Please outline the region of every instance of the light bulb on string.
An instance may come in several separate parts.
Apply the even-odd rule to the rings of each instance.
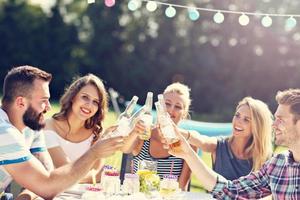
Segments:
[[[272,24],[272,18],[269,16],[267,15],[263,17],[261,21],[262,25],[267,28],[268,26],[269,28]]]
[[[249,20],[250,21],[248,16],[243,13],[239,18],[239,21],[240,25],[245,26],[249,24]]]
[[[292,16],[288,18],[285,23],[285,28],[286,30],[290,30],[294,28],[297,24],[297,23],[296,19]]]
[[[188,15],[190,19],[190,20],[195,21],[199,19],[200,15],[198,11],[194,8],[189,8],[188,11]]]
[[[154,12],[157,8],[157,3],[153,1],[148,1],[146,5],[146,9],[151,12]]]
[[[170,6],[167,7],[165,11],[165,15],[170,18],[173,18],[176,14],[176,9],[170,5]]]
[[[139,0],[130,0],[128,3],[128,9],[132,11],[134,11],[138,9],[138,7],[139,9],[141,5],[141,1]]]
[[[115,5],[115,0],[104,0],[104,4],[108,7],[111,7]]]
[[[95,0],[87,0],[87,3],[90,4],[95,3]]]
[[[216,13],[213,18],[214,22],[219,24],[223,23],[224,19],[224,16],[220,11]]]

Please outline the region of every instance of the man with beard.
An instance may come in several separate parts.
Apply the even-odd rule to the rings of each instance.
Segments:
[[[218,174],[204,164],[204,163],[190,147],[184,137],[178,133],[179,136],[182,143],[180,152],[170,149],[169,152],[174,155],[185,159],[192,170],[199,180],[202,180],[203,185],[207,190],[211,191],[214,197],[218,199],[257,199],[272,195],[273,199],[277,200],[288,199],[300,199],[300,113],[300,89],[288,89],[290,90],[280,91],[277,94],[276,99],[279,104],[275,114],[275,118],[273,125],[275,136],[275,144],[288,147],[288,151],[278,154],[266,161],[259,171],[253,172],[236,180],[230,181]]]
[[[0,111],[0,193],[4,191],[7,186],[13,179],[23,187],[45,199],[50,199],[67,188],[74,184],[89,171],[97,159],[106,157],[112,154],[123,146],[123,138],[119,137],[98,141],[82,156],[76,161],[61,167],[54,170],[51,159],[45,150],[43,134],[38,131],[45,126],[44,121],[44,115],[51,107],[49,101],[50,96],[49,89],[49,84],[52,78],[51,74],[37,68],[29,66],[22,66],[11,69],[4,79],[3,90],[2,107]]]

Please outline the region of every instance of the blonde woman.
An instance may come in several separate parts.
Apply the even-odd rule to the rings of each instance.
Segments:
[[[132,153],[134,157],[133,160],[134,168],[134,172],[136,172],[138,168],[138,162],[142,160],[153,160],[157,161],[157,172],[161,179],[165,175],[170,175],[170,170],[172,167],[172,174],[178,176],[179,185],[182,190],[186,190],[190,179],[191,172],[188,166],[185,161],[181,158],[175,157],[169,154],[167,150],[163,148],[163,145],[161,135],[159,129],[156,127],[151,130],[151,138],[148,140],[141,140],[138,136],[144,132],[144,127],[142,123],[138,122],[135,129],[126,142],[123,151],[126,153]],[[191,105],[190,93],[190,89],[186,85],[179,83],[174,83],[166,87],[163,94],[165,100],[167,111],[176,126],[181,120],[186,118],[188,114],[190,103]]]
[[[272,154],[272,132],[271,128],[272,124],[272,115],[267,105],[263,102],[257,99],[250,97],[246,97],[240,101],[236,108],[236,112],[232,120],[232,135],[229,137],[212,137],[201,135],[197,132],[189,131],[191,132],[183,132],[183,134],[187,139],[189,143],[198,147],[204,151],[212,153],[212,162],[214,171],[220,174],[229,180],[236,179],[247,174],[252,171],[258,170],[262,165]]]

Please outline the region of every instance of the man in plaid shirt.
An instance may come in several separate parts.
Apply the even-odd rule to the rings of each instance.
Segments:
[[[273,123],[273,127],[275,135],[275,142],[277,145],[286,146],[289,150],[273,157],[266,162],[259,171],[253,172],[236,180],[230,181],[221,176],[205,165],[204,163],[190,147],[184,137],[178,134],[182,142],[182,151],[174,151],[170,148],[169,152],[174,155],[185,159],[192,170],[196,175],[199,180],[203,180],[204,187],[211,192],[214,197],[218,199],[257,199],[272,195],[274,200],[291,199],[300,199],[300,89],[290,89],[283,91],[279,91],[276,96],[276,99],[279,104],[275,114],[275,120]]]

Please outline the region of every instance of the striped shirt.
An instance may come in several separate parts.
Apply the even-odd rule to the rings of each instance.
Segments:
[[[300,195],[300,163],[294,161],[293,157],[292,152],[288,151],[277,155],[273,157],[264,164],[260,170],[256,172],[252,172],[248,175],[235,180],[226,182],[218,180],[212,192],[213,196],[218,199],[223,199],[227,200],[234,199],[259,199],[272,194],[274,200],[294,200],[299,199]]]
[[[27,161],[31,158],[33,153],[41,152],[46,150],[44,140],[44,136],[40,132],[34,131],[28,128],[26,128],[21,132],[15,127],[11,124],[7,115],[4,110],[0,109],[0,191],[3,191],[9,184],[13,180],[9,173],[5,170],[4,165],[23,162]]]
[[[134,173],[136,173],[138,169],[138,165],[139,161],[144,160],[152,161],[156,161],[157,163],[157,173],[160,177],[162,179],[164,175],[169,175],[172,167],[172,162],[173,164],[172,175],[180,176],[183,166],[183,159],[175,157],[171,155],[165,158],[155,158],[150,155],[150,142],[149,140],[145,140],[142,147],[140,152],[138,155],[133,157]]]

